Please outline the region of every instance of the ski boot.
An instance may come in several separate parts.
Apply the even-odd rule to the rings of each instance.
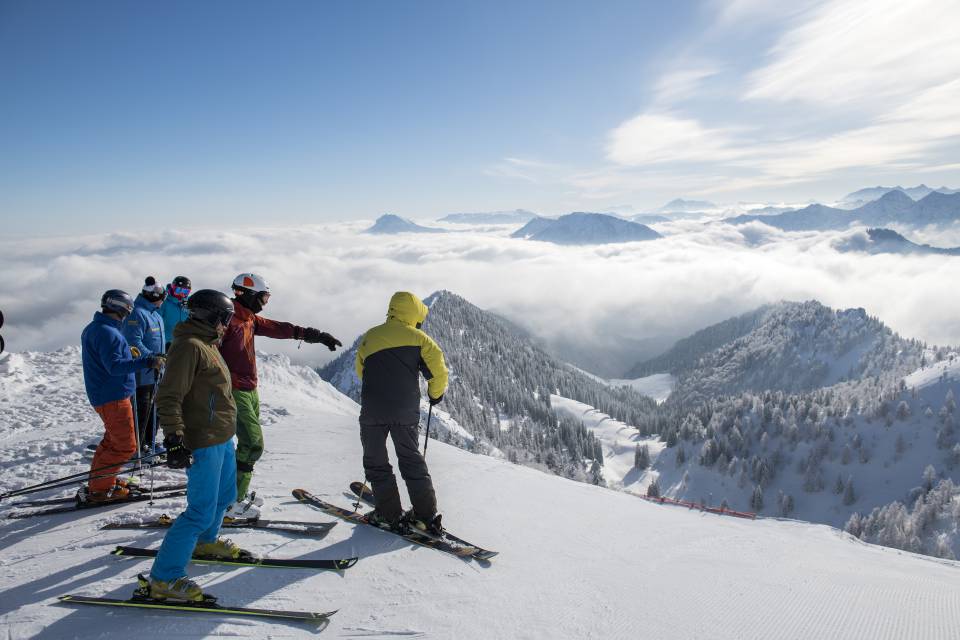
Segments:
[[[157,580],[151,577],[147,578],[142,574],[138,574],[138,587],[134,593],[134,599],[142,599],[159,601],[163,602],[168,600],[189,603],[210,603],[215,602],[216,598],[204,593],[194,581],[185,576],[169,582]]]
[[[83,494],[78,494],[77,498],[79,503],[102,504],[127,500],[131,495],[131,491],[126,487],[122,487],[118,485],[114,485],[110,490],[103,492],[96,492],[90,491],[88,487]]]
[[[402,517],[395,520],[390,520],[384,517],[375,509],[364,515],[364,517],[369,524],[379,528],[403,535],[409,532],[409,527]]]
[[[230,540],[225,538],[218,538],[216,541],[205,543],[198,542],[193,553],[194,557],[224,560],[239,559],[243,559],[248,560],[254,558],[252,553],[241,548]]]
[[[258,519],[260,515],[260,511],[259,506],[263,505],[263,499],[256,495],[256,492],[252,492],[245,498],[237,501],[230,506],[225,513],[224,519],[224,523],[229,523],[235,520],[250,520],[254,521]]]
[[[403,515],[403,519],[408,523],[412,531],[432,537],[439,538],[443,536],[444,532],[442,525],[442,515],[436,514],[431,518],[420,518],[411,510]]]

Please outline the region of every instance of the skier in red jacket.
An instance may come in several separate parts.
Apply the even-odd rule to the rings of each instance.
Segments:
[[[228,518],[246,518],[257,517],[260,511],[255,507],[263,501],[246,498],[255,463],[263,454],[264,446],[260,417],[254,337],[258,335],[278,339],[295,339],[310,343],[322,343],[332,351],[343,344],[331,335],[314,328],[297,326],[289,323],[270,320],[257,315],[270,300],[270,288],[262,277],[253,273],[242,273],[233,280],[235,312],[222,340],[220,351],[230,371],[234,398],[237,406],[237,502],[225,513]]]

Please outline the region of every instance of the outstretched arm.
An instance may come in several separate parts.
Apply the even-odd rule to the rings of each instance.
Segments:
[[[290,323],[271,320],[258,316],[254,316],[254,334],[262,336],[277,339],[296,339],[298,330],[302,332],[302,328],[296,326]]]

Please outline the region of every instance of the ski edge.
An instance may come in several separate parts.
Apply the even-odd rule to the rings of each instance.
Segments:
[[[308,560],[298,561],[292,559],[258,558],[259,561],[246,561],[209,558],[202,558],[192,557],[190,561],[194,563],[207,564],[213,564],[242,567],[285,568],[294,568],[328,570],[341,571],[352,567],[359,561],[358,557],[335,559]],[[118,545],[110,554],[122,557],[128,557],[147,558],[156,557],[158,550],[141,548],[122,545]]]
[[[214,613],[229,615],[260,617],[289,620],[298,620],[306,622],[315,622],[319,624],[327,624],[331,616],[339,611],[335,610],[327,612],[310,612],[275,610],[228,606],[216,604],[206,604],[192,605],[184,603],[153,601],[145,599],[131,599],[127,600],[67,594],[58,597],[59,602],[69,604],[80,604],[103,605],[175,611]]]

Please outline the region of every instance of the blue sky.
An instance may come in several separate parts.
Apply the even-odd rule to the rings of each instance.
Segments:
[[[577,210],[644,211],[679,195],[717,201],[823,199],[880,182],[959,184],[960,45],[950,30],[958,11],[947,3],[834,0],[800,3],[785,13],[757,0],[718,2],[239,2],[64,2],[0,1],[0,212],[7,232],[19,235],[309,222],[374,217],[387,211],[420,218],[451,212],[525,208],[548,214]]]

